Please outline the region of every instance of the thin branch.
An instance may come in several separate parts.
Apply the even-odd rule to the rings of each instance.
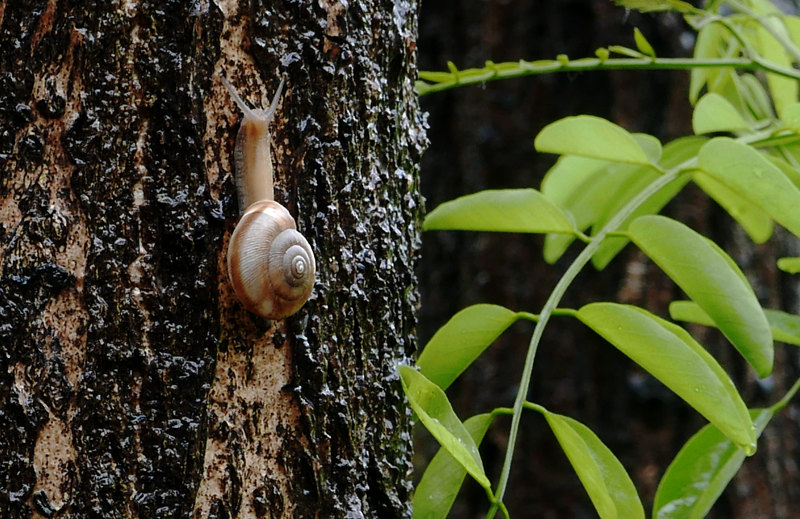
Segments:
[[[782,67],[757,56],[750,58],[741,57],[696,59],[692,58],[654,58],[650,57],[632,58],[585,58],[570,60],[561,55],[558,60],[545,60],[496,63],[487,61],[485,67],[459,70],[452,63],[448,64],[450,72],[438,72],[420,71],[416,87],[419,96],[463,86],[479,84],[491,81],[535,75],[564,72],[577,72],[603,70],[687,70],[703,68],[734,68],[740,70],[764,70],[784,77],[800,80],[800,71],[792,68]]]

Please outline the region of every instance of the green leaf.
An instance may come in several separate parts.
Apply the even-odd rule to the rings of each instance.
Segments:
[[[800,189],[800,170],[797,169],[789,164],[786,160],[772,156],[767,157],[770,162],[778,168],[794,185]],[[794,144],[781,147],[781,151],[789,155],[795,157],[794,163],[797,163],[797,155],[800,154],[800,144]]]
[[[624,46],[616,45],[610,45],[608,48],[611,53],[618,54],[623,56],[630,57],[636,59],[641,59],[645,57],[640,51],[629,48]]]
[[[797,209],[800,205],[800,190],[774,165],[759,152],[748,146],[726,137],[717,137],[702,147],[699,154],[699,166],[719,182],[760,207],[776,221],[797,236],[800,236],[800,213]]]
[[[565,118],[552,123],[545,127],[537,136],[534,143],[537,150],[541,152],[581,156],[616,162],[630,163],[644,165],[650,164],[647,155],[631,134],[621,127],[609,121],[598,117],[586,115],[579,115]]]
[[[702,12],[689,3],[679,0],[614,0],[617,5],[630,9],[637,10],[641,12],[666,11],[674,11],[686,14]]]
[[[800,17],[787,15],[783,15],[782,20],[785,26],[790,39],[796,45],[800,45]]]
[[[795,274],[800,273],[800,257],[784,257],[777,260],[777,265],[779,269],[788,273]]]
[[[703,519],[741,466],[745,458],[745,453],[728,439],[714,425],[708,424],[688,440],[668,468],[661,480],[656,493],[653,509],[653,519]],[[774,414],[770,409],[754,409],[750,412],[758,437]]]
[[[422,374],[444,390],[488,347],[512,324],[517,320],[518,314],[504,307],[490,304],[479,304],[465,308],[452,317],[447,323],[438,330],[427,344],[420,355],[417,364]]]
[[[716,426],[735,443],[750,453],[755,451],[755,437],[746,407],[730,379],[714,358],[683,329],[638,307],[613,303],[592,303],[581,308],[575,316],[663,383]]]
[[[766,310],[765,312],[770,323],[774,340],[789,344],[800,346],[800,316],[776,310]]]
[[[605,207],[603,216],[594,223],[593,233],[597,232],[627,203],[659,175],[654,169],[641,170],[639,175],[632,178],[612,195],[607,196],[610,200]],[[681,175],[658,191],[636,209],[633,214],[620,225],[619,230],[623,231],[628,228],[629,223],[639,216],[658,213],[668,202],[674,198],[691,179],[690,175]],[[674,140],[664,147],[660,163],[662,168],[667,170],[677,167],[690,158],[695,156],[702,145],[707,139],[703,137],[685,137]],[[627,244],[629,240],[623,237],[610,237],[605,239],[592,258],[593,265],[599,270],[605,268],[608,264]]]
[[[784,26],[777,17],[764,18],[763,22],[758,24],[756,30],[758,41],[759,53],[767,60],[783,68],[792,69],[792,62],[783,45],[764,27],[762,23],[770,24],[771,28],[779,34],[788,39],[788,34]],[[794,79],[767,72],[766,75],[767,81],[776,109],[779,114],[788,106],[798,101],[798,82]]]
[[[746,74],[741,76],[731,69],[720,69],[713,80],[709,79],[708,90],[711,92],[717,93],[730,102],[740,114],[746,114],[751,108],[749,103],[758,99],[750,99],[753,94],[751,86],[748,82],[741,79],[749,75]]]
[[[788,163],[790,162],[797,164],[800,157],[800,144],[796,143],[791,144],[779,147],[779,150],[783,155],[784,158],[780,158],[773,156],[769,156],[768,160],[780,170],[796,187],[800,188],[800,171]]]
[[[485,474],[482,462],[476,444],[462,422],[456,416],[445,393],[437,386],[412,367],[400,365],[398,369],[404,391],[414,412],[425,427],[444,449],[484,488],[490,488],[490,483]]]
[[[784,108],[780,115],[781,120],[785,123],[788,128],[797,133],[800,132],[800,103],[792,103]]]
[[[569,216],[534,189],[508,189],[506,190],[488,190],[465,196],[443,203],[426,216],[423,227],[424,230],[462,230],[527,233],[575,233],[574,225]]]
[[[647,156],[651,164],[657,164],[662,155],[663,151],[661,143],[655,136],[643,133],[632,133],[632,135]],[[649,167],[649,165],[645,167]]]
[[[651,57],[655,57],[655,52],[651,45],[636,26],[634,29],[634,38],[637,48],[644,54]]]
[[[757,121],[766,118],[773,118],[774,116],[770,97],[763,85],[756,76],[750,73],[740,74],[742,75],[732,74],[730,76],[734,81],[737,91],[745,107],[748,108]]]
[[[774,227],[772,218],[757,205],[747,199],[742,197],[711,176],[706,174],[701,170],[695,170],[693,179],[696,184],[738,222],[754,242],[759,244],[767,241],[772,235]]]
[[[720,24],[712,23],[708,23],[699,30],[694,50],[694,58],[698,59],[717,58],[723,54],[728,38],[725,28]],[[696,103],[703,86],[713,84],[721,74],[725,74],[726,70],[720,71],[709,68],[694,68],[690,73],[689,99],[692,104]]]
[[[698,101],[693,112],[692,123],[693,129],[695,134],[700,134],[716,132],[727,132],[745,130],[749,128],[747,124],[731,103],[720,95],[712,92],[705,95]]]
[[[680,222],[661,216],[643,216],[632,222],[628,229],[628,233],[633,242],[651,258],[689,297],[700,305],[717,324],[719,328],[761,377],[767,376],[772,370],[773,358],[773,347],[770,329],[763,311],[745,277],[731,259],[713,243]]]
[[[633,483],[622,465],[614,455],[590,429],[574,419],[550,412],[542,408],[541,411],[583,485],[599,515],[602,519],[619,517],[629,519],[644,518],[644,510]]]
[[[453,76],[451,72],[431,71],[419,71],[418,73],[419,79],[432,82],[444,82],[452,80]]]
[[[764,312],[769,324],[772,335],[774,341],[778,341],[789,344],[800,346],[800,316],[776,310],[765,309]],[[669,310],[672,319],[714,327],[716,326],[712,319],[695,303],[689,301],[674,301],[670,303]]]
[[[440,448],[436,455],[432,458],[415,490],[413,498],[413,519],[438,519],[445,518],[449,512],[457,496],[467,472],[449,453],[446,449]],[[477,446],[480,444],[492,421],[492,415],[487,413],[474,416],[464,421],[464,426]]]

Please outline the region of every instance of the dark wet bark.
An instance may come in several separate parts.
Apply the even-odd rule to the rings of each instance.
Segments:
[[[101,3],[0,0],[0,460],[0,517],[399,517],[409,515],[410,417],[404,406],[394,367],[414,353],[417,298],[415,273],[419,242],[418,165],[426,141],[414,85],[417,2],[248,2],[174,1]],[[226,275],[224,251],[238,212],[231,176],[233,140],[239,115],[217,76],[224,72],[251,105],[264,105],[285,73],[288,87],[272,130],[277,200],[287,206],[316,252],[318,275],[312,299],[293,318],[271,323],[247,313],[234,299]]]
[[[691,132],[687,94],[688,74],[677,72],[595,72],[576,75],[533,76],[423,97],[421,106],[430,111],[431,145],[423,160],[422,187],[429,209],[450,198],[488,188],[537,187],[555,157],[535,154],[532,140],[545,124],[564,116],[586,113],[607,117],[631,130],[655,134],[664,142]],[[538,353],[529,399],[588,424],[624,462],[649,510],[659,478],[684,441],[705,423],[699,415],[592,333],[566,318],[552,320]],[[449,59],[464,68],[483,65],[484,60],[551,59],[562,52],[572,58],[592,56],[596,48],[613,44],[633,46],[633,26],[639,26],[660,56],[684,56],[689,52],[683,23],[677,16],[628,14],[607,0],[573,0],[554,2],[521,0],[483,2],[466,9],[463,2],[425,2],[420,18],[420,69],[442,70]],[[554,267],[541,261],[541,237],[439,232],[423,234],[421,345],[456,311],[478,302],[500,303],[513,309],[537,312],[575,252],[576,246]],[[800,505],[800,478],[796,465],[800,455],[797,403],[780,414],[764,433],[756,456],[749,460],[713,510],[711,518],[794,517]],[[532,415],[524,417],[506,500],[513,517],[595,517],[591,503],[542,418]],[[797,253],[796,240],[780,233],[766,245],[754,247],[719,209],[691,187],[665,210],[716,240],[746,269],[764,306],[796,312],[798,289],[792,277],[775,271],[774,258]],[[567,293],[563,306],[574,308],[591,301],[614,300],[641,305],[665,316],[668,302],[682,295],[647,259],[629,246],[602,274],[587,269]],[[533,326],[517,323],[449,391],[461,418],[511,403]],[[749,405],[762,406],[778,399],[800,374],[796,347],[777,344],[775,376],[760,384],[720,334],[697,329],[698,337],[731,373]],[[482,451],[490,475],[496,480],[504,453],[509,422],[501,420],[488,432]],[[465,487],[452,517],[483,517],[487,508],[484,493],[475,485]],[[429,458],[436,445],[430,445],[425,453]]]

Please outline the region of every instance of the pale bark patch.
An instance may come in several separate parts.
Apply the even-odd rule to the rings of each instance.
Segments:
[[[33,494],[44,492],[51,508],[60,511],[71,498],[70,493],[73,484],[71,476],[74,472],[74,465],[77,454],[73,444],[72,432],[67,424],[55,415],[49,412],[49,420],[39,432],[34,451],[34,467],[36,474],[36,487]],[[40,517],[38,511],[33,517]]]
[[[283,437],[278,431],[279,427],[298,423],[298,411],[290,393],[282,389],[290,383],[291,357],[289,345],[276,348],[271,345],[273,334],[269,332],[260,338],[247,337],[253,341],[252,350],[245,348],[238,350],[229,345],[228,351],[218,353],[215,377],[209,396],[209,431],[204,460],[203,479],[198,490],[194,513],[195,518],[207,517],[214,502],[219,501],[228,504],[239,501],[238,517],[256,517],[253,499],[266,484],[274,485],[282,496],[288,496],[289,484],[286,478],[286,468],[281,464]],[[292,517],[292,502],[288,499],[283,500],[283,517]]]

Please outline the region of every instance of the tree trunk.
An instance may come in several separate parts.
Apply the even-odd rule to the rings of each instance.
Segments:
[[[532,139],[546,124],[565,116],[587,113],[608,118],[632,131],[652,133],[665,142],[691,133],[691,108],[688,102],[688,72],[618,71],[536,76],[459,89],[423,97],[421,106],[430,111],[431,145],[423,160],[422,187],[429,210],[447,200],[484,189],[538,187],[546,170],[554,163],[555,156],[535,153]],[[586,423],[621,458],[649,511],[657,484],[681,445],[705,423],[702,417],[595,334],[565,319],[552,319],[537,354],[529,399]],[[691,32],[677,15],[628,12],[607,0],[570,0],[556,1],[494,0],[465,10],[462,2],[425,2],[420,17],[420,70],[446,70],[447,59],[462,68],[482,66],[486,60],[551,59],[562,53],[574,58],[593,56],[596,48],[617,44],[634,47],[633,27],[639,27],[660,56],[685,56]],[[577,250],[577,246],[553,267],[541,259],[542,237],[507,234],[424,232],[421,272],[422,301],[420,323],[421,345],[458,310],[475,303],[493,303],[537,313]],[[800,453],[797,400],[777,415],[762,435],[757,455],[749,459],[708,516],[720,518],[795,518],[800,507],[800,477],[796,466]],[[544,421],[533,415],[524,415],[505,501],[513,517],[597,517],[592,504]],[[766,245],[753,246],[731,220],[695,188],[688,187],[665,211],[719,242],[747,272],[764,307],[798,311],[798,284],[793,277],[776,271],[775,257],[797,255],[796,240],[779,233]],[[533,326],[519,323],[506,332],[447,392],[461,419],[512,403]],[[561,306],[575,308],[592,301],[612,300],[641,305],[665,316],[669,300],[684,298],[650,261],[630,245],[603,273],[588,268],[567,293]],[[752,408],[774,403],[800,375],[797,348],[777,343],[775,374],[760,383],[718,332],[693,328],[699,340],[721,361]],[[496,481],[505,450],[509,423],[501,419],[490,429],[480,448],[488,474]],[[483,518],[489,505],[477,484],[468,483],[450,516]],[[424,445],[428,460],[439,445]]]
[[[0,517],[405,517],[410,513],[410,419],[394,369],[414,353],[417,293],[414,271],[419,243],[418,165],[426,138],[414,90],[417,2],[237,2],[230,1],[85,3],[9,0],[0,4],[0,372]],[[272,129],[277,201],[287,206],[317,254],[317,279],[311,299],[292,318],[271,322],[246,312],[234,296],[227,277],[225,250],[238,213],[231,172],[234,137],[241,116],[219,78],[225,74],[251,106],[266,107],[282,73],[288,85]]]

